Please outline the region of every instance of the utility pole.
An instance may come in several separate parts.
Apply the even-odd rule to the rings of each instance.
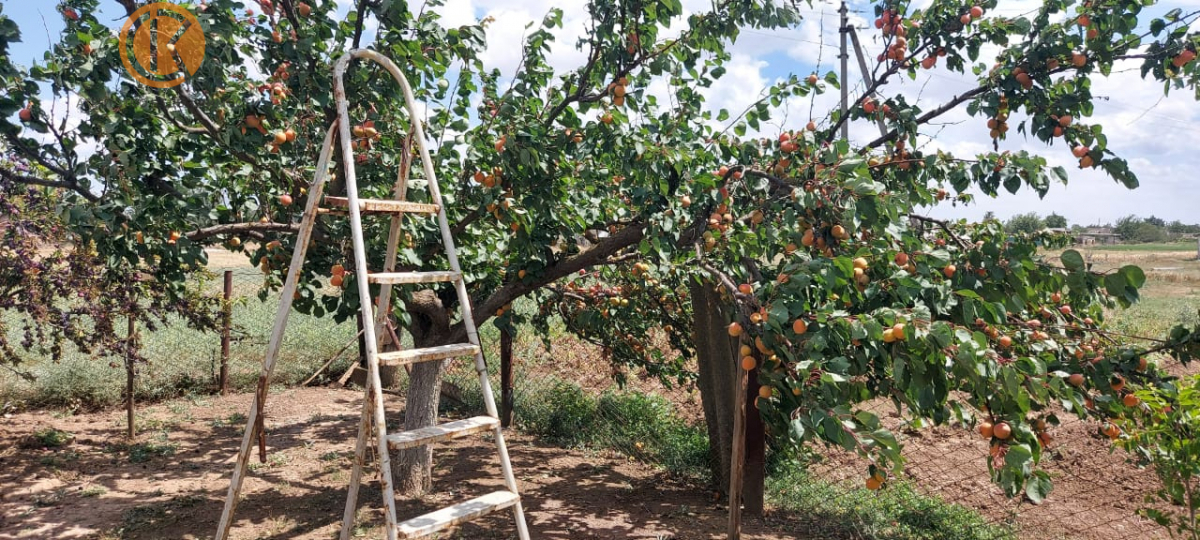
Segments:
[[[874,81],[870,70],[868,66],[860,43],[857,34],[853,28],[847,28],[843,34],[843,42],[845,33],[849,33],[852,40],[859,67],[862,73],[865,88],[869,89],[874,86]],[[876,121],[882,136],[886,136],[888,132],[885,122],[882,117],[877,117]],[[845,61],[843,61],[843,66],[845,65]]]
[[[848,68],[848,61],[847,34],[850,30],[848,19],[848,9],[845,1],[843,0],[839,9],[840,19],[840,26],[839,30],[840,38],[840,76],[839,80],[841,93],[841,116],[842,120],[841,129],[841,138],[848,140],[848,132],[849,122],[845,119],[848,112],[849,103]]]

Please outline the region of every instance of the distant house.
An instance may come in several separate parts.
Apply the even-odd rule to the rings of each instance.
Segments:
[[[1114,233],[1112,228],[1108,227],[1090,227],[1076,235],[1076,243],[1083,245],[1106,244],[1119,244],[1120,236]]]

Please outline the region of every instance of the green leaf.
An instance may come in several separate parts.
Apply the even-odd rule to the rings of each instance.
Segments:
[[[790,423],[791,429],[796,438],[801,440],[805,437],[806,429],[801,419],[797,418]]]
[[[1125,291],[1126,281],[1124,276],[1119,272],[1106,275],[1104,279],[1104,285],[1107,292],[1114,296],[1123,296]]]
[[[1036,471],[1028,480],[1026,486],[1026,495],[1030,501],[1035,504],[1039,504],[1051,493],[1053,486],[1049,475],[1044,471]]]
[[[1066,251],[1061,255],[1061,259],[1065,267],[1069,270],[1076,271],[1083,270],[1085,267],[1085,263],[1081,254],[1077,251],[1072,249]]]
[[[1127,284],[1135,288],[1141,288],[1147,279],[1143,271],[1140,267],[1132,265],[1127,265],[1120,268],[1119,272],[1124,278]]]

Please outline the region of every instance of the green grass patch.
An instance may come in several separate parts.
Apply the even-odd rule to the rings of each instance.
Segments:
[[[6,370],[0,370],[0,402],[22,407],[53,407],[89,410],[115,406],[121,403],[125,380],[124,365],[122,359],[97,358],[68,346],[57,363],[47,354],[28,354],[20,368],[31,373],[37,380],[26,381]],[[181,320],[172,320],[168,326],[141,330],[143,353],[150,361],[139,366],[134,395],[139,403],[160,401],[186,395],[211,393],[215,389],[220,360],[220,335],[190,330]],[[235,275],[235,302],[233,312],[234,335],[230,359],[230,382],[234,392],[252,389],[260,373],[262,359],[280,300],[277,293],[260,302],[255,294],[263,281],[256,269],[239,269]],[[281,385],[294,385],[304,380],[355,336],[356,330],[353,320],[337,325],[331,317],[318,318],[292,312],[272,382]],[[8,338],[13,343],[21,343],[24,323],[14,312],[0,312],[10,330]],[[352,348],[324,372],[324,378],[339,376],[352,363],[356,350]]]
[[[130,463],[145,463],[157,457],[166,457],[173,456],[177,449],[177,445],[173,443],[161,442],[143,442],[134,444],[120,443],[105,447],[105,451],[116,454],[126,454]]]
[[[766,488],[768,503],[806,524],[795,532],[808,536],[824,538],[851,538],[869,540],[993,540],[1016,539],[1016,533],[1003,525],[991,523],[974,510],[917,492],[909,482],[893,481],[879,491],[828,482],[813,475],[796,462],[778,464],[768,477]]]
[[[1194,326],[1200,323],[1200,296],[1192,295],[1154,295],[1146,294],[1137,303],[1126,309],[1117,309],[1109,312],[1107,322],[1112,330],[1127,335],[1160,338],[1176,325]]]
[[[33,443],[41,448],[58,448],[69,444],[74,437],[74,435],[68,432],[54,428],[47,428],[36,431],[32,436]]]
[[[594,450],[614,450],[660,466],[675,475],[698,479],[706,477],[708,472],[708,447],[707,436],[702,428],[689,425],[676,415],[671,404],[663,397],[620,390],[609,390],[599,395],[590,394],[576,384],[560,379],[548,379],[515,395],[514,420],[517,428],[558,446]],[[483,408],[479,386],[475,384],[464,388],[465,412],[477,411]]]
[[[1194,240],[1185,242],[1165,243],[1112,244],[1097,244],[1087,246],[1081,249],[1092,251],[1145,252],[1185,252],[1189,251],[1193,252],[1197,252],[1197,244]]]

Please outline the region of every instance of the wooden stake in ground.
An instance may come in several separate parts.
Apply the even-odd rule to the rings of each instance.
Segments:
[[[500,370],[501,374],[501,390],[500,419],[502,427],[509,427],[512,421],[514,402],[512,372],[512,351],[514,338],[511,328],[506,328],[501,330],[500,352],[501,358]]]
[[[135,355],[133,351],[137,348],[136,331],[136,321],[135,316],[131,315],[128,317],[127,338],[127,344],[128,348],[125,360],[127,378],[126,383],[127,434],[127,438],[131,440],[135,437],[135,409],[134,400],[135,378],[135,365],[134,367]]]
[[[224,274],[222,326],[221,335],[221,356],[219,376],[219,390],[221,395],[228,395],[228,367],[230,355],[232,320],[232,309],[231,300],[232,294],[233,274],[232,270],[226,270]]]
[[[739,540],[741,523],[741,504],[745,455],[745,446],[746,424],[745,420],[746,410],[745,399],[736,399],[734,407],[734,431],[732,439],[731,468],[729,490],[729,525],[728,536],[729,540]],[[741,396],[745,394],[747,386],[749,372],[743,369],[738,369],[739,375],[734,396]]]

